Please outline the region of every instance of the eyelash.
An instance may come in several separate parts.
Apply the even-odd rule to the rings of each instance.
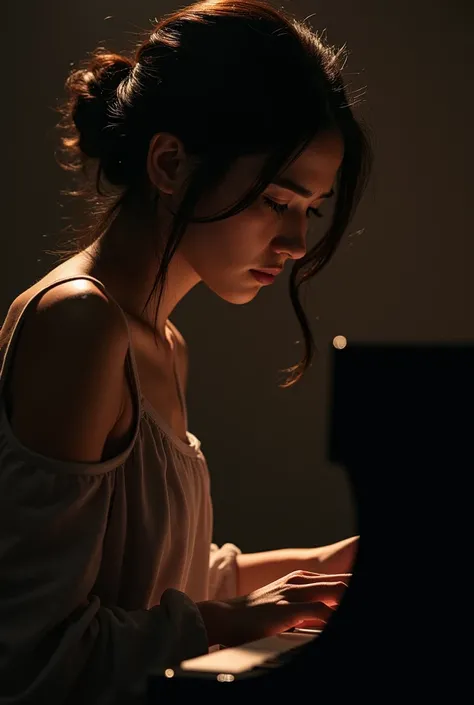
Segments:
[[[267,197],[263,197],[263,200],[267,206],[277,213],[278,215],[282,215],[288,208],[288,204],[280,204]],[[322,213],[318,209],[314,208],[309,208],[308,212],[320,218],[324,217]]]

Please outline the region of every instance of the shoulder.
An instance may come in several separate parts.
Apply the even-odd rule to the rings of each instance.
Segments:
[[[8,388],[12,428],[23,443],[37,452],[61,459],[93,462],[100,460],[103,444],[120,414],[123,397],[124,363],[129,341],[126,324],[118,307],[91,280],[75,280],[61,283],[43,293],[26,313],[16,341]],[[26,303],[22,294],[13,306]]]
[[[96,337],[99,342],[110,337],[116,341],[122,338],[124,342],[128,335],[127,329],[121,313],[116,304],[107,298],[102,291],[90,280],[82,279],[60,283],[49,289],[45,289],[25,313],[22,321],[21,344],[17,343],[17,347],[33,353],[31,346],[35,341],[51,342],[55,339],[67,343],[72,337],[84,342]],[[28,303],[35,295],[38,286],[46,286],[43,281],[19,294],[10,305],[2,327],[0,329],[0,349],[5,346],[17,322]]]
[[[102,290],[92,281],[85,279],[77,279],[56,284],[53,288],[45,289],[32,306],[32,310],[28,311],[26,319],[22,323],[23,328],[27,327],[32,330],[39,326],[52,333],[60,331],[59,324],[73,327],[75,323],[81,322],[87,327],[97,331],[97,322],[106,324],[105,332],[114,331],[127,332],[126,326],[118,306],[104,294]],[[29,301],[35,294],[36,285],[21,293],[10,305],[2,330],[11,329]]]
[[[128,345],[128,333],[125,321],[117,305],[111,300],[90,280],[83,279],[60,283],[42,293],[25,314],[15,354],[20,353],[23,359],[41,360],[40,350],[48,349],[47,359],[67,353],[69,360],[98,360],[121,351],[125,352]],[[21,295],[12,305],[18,318],[26,303],[25,295]]]
[[[37,300],[35,308],[36,320],[45,323],[51,322],[60,322],[72,327],[77,321],[97,333],[97,323],[106,324],[105,333],[121,332],[126,333],[126,326],[118,306],[110,299],[104,293],[94,282],[86,279],[75,279],[77,280],[62,282],[44,292]]]

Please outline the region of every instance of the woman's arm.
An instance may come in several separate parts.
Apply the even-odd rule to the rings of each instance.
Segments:
[[[237,571],[237,595],[245,595],[295,570],[304,570],[317,573],[338,574],[350,573],[355,559],[359,536],[355,536],[336,543],[316,548],[293,548],[246,554],[241,554],[236,557]]]

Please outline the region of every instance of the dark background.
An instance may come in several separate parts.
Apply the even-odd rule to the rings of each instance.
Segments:
[[[355,112],[371,126],[375,152],[373,179],[342,246],[329,267],[313,282],[303,300],[321,352],[303,381],[290,390],[278,389],[279,371],[299,360],[301,333],[287,294],[287,274],[246,306],[230,306],[200,284],[182,301],[172,317],[186,338],[191,353],[188,398],[190,430],[201,439],[212,477],[217,542],[232,541],[246,551],[292,546],[308,546],[335,541],[357,532],[355,510],[345,470],[327,460],[327,437],[329,410],[328,350],[335,335],[343,335],[350,341],[385,342],[472,342],[474,290],[472,268],[474,251],[471,212],[473,148],[472,50],[473,4],[465,2],[345,0],[298,0],[282,4],[301,19],[311,14],[314,29],[326,28],[329,42],[338,46],[346,43],[351,53],[344,71],[352,92],[361,88],[366,94]],[[56,247],[62,228],[82,221],[84,204],[64,198],[59,192],[74,185],[55,162],[54,150],[58,145],[56,105],[63,99],[64,82],[70,67],[101,43],[116,51],[128,50],[136,32],[150,26],[152,19],[187,3],[104,1],[67,3],[51,0],[47,2],[9,3],[3,14],[3,93],[2,98],[3,218],[0,278],[0,322],[13,298],[55,264],[42,250]],[[363,228],[365,232],[352,238],[348,235]]]

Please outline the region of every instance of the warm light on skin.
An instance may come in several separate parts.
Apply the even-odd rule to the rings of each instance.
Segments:
[[[326,199],[321,197],[332,190],[343,155],[343,143],[339,134],[327,133],[318,136],[283,174],[307,188],[313,194],[310,198],[301,196],[282,186],[271,184],[257,200],[242,212],[225,220],[207,224],[193,224],[186,234],[179,249],[179,255],[211,290],[229,303],[244,304],[252,301],[261,289],[261,285],[254,279],[248,270],[282,265],[286,263],[288,267],[296,260],[302,258],[307,250],[307,238],[309,222],[307,212],[310,207],[324,207]],[[264,163],[265,157],[254,156],[239,158],[227,176],[218,186],[211,198],[204,200],[196,213],[198,217],[218,212],[238,201],[255,179]],[[281,215],[274,212],[264,201],[264,196],[282,205],[287,205],[288,209]]]
[[[165,323],[183,297],[201,281],[219,297],[230,303],[243,304],[251,302],[262,289],[262,284],[256,280],[249,270],[288,264],[286,268],[306,254],[309,223],[308,208],[319,208],[325,213],[326,197],[333,190],[344,152],[343,140],[338,132],[325,132],[317,136],[294,162],[280,175],[300,184],[312,195],[308,198],[273,182],[259,198],[243,211],[227,219],[211,223],[190,223],[182,240],[169,265],[166,286],[160,306],[158,329],[164,338]],[[125,216],[116,220],[105,235],[88,249],[95,254],[97,271],[91,271],[92,275],[107,282],[115,297],[126,311],[153,324],[157,298],[152,297],[145,316],[142,311],[158,270],[158,262],[152,238],[139,237],[133,220],[128,223]],[[181,142],[171,134],[160,133],[151,140],[147,162],[150,181],[161,193],[156,214],[156,239],[164,238],[172,226],[172,212],[176,212],[186,178],[194,165],[186,155]],[[239,157],[210,196],[202,199],[195,211],[195,217],[209,216],[227,209],[241,198],[255,180],[265,160],[265,155]],[[277,213],[268,206],[264,197],[286,207],[284,213]]]

